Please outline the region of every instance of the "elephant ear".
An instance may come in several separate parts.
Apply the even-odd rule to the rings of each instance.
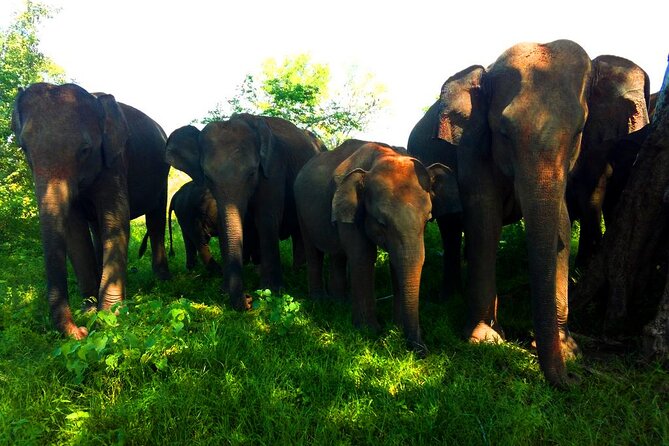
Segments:
[[[364,169],[356,168],[345,175],[337,182],[337,186],[333,198],[332,203],[331,222],[350,223],[354,222],[358,213],[364,187],[364,179],[367,173]]]
[[[200,147],[199,138],[202,131],[191,125],[186,125],[172,132],[166,143],[166,158],[168,163],[172,166],[186,173],[199,185],[205,185],[205,176],[200,161]]]
[[[106,166],[111,167],[125,150],[126,143],[129,135],[128,125],[125,116],[122,111],[114,96],[107,94],[102,94],[96,98],[103,109],[102,122],[102,127],[103,131],[102,140],[102,155]]]
[[[12,113],[11,128],[15,136],[16,144],[20,147],[22,147],[22,142],[21,137],[23,126],[19,109],[19,103],[20,99],[24,92],[23,88],[19,87],[15,100],[13,109]]]
[[[483,86],[485,74],[485,70],[482,66],[474,65],[452,76],[443,84],[439,101],[440,103],[435,137],[457,146],[467,142],[467,138],[472,140],[468,144],[476,145],[480,138],[488,133],[487,115],[488,111],[488,103]]]
[[[265,178],[271,178],[276,172],[278,167],[277,163],[278,161],[277,157],[276,142],[274,135],[265,117],[245,113],[232,115],[231,119],[236,118],[242,119],[255,131],[259,141],[259,150],[260,164]]]
[[[608,140],[617,138],[640,129],[649,123],[650,82],[647,73],[632,61],[618,56],[602,55],[592,60],[592,71],[590,87],[588,93],[588,103],[589,113],[583,137],[586,143],[595,144]]]
[[[459,189],[455,172],[448,167],[440,163],[435,163],[427,167],[430,179],[430,195],[432,203],[432,217],[436,218],[446,214],[462,212],[462,205],[460,199]]]

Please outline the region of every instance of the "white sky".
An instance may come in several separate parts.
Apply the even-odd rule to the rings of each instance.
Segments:
[[[354,64],[360,73],[371,72],[387,89],[388,107],[361,137],[404,146],[415,122],[422,116],[422,109],[434,101],[445,78],[473,64],[489,65],[508,47],[520,41],[546,42],[561,38],[571,39],[582,45],[592,58],[602,54],[614,54],[631,59],[649,72],[652,92],[659,90],[669,54],[669,34],[666,19],[669,15],[669,3],[665,0],[582,0],[414,1],[338,0],[243,0],[238,2],[201,0],[178,1],[168,0],[42,0],[62,10],[44,23],[40,34],[42,51],[65,69],[67,76],[89,90],[113,93],[117,99],[141,109],[161,124],[168,133],[202,115],[232,95],[247,73],[258,73],[263,61],[271,56],[278,60],[304,52],[309,53],[314,61],[328,64],[335,77]],[[3,0],[0,6],[0,26],[6,26],[14,12],[23,8],[21,0]]]

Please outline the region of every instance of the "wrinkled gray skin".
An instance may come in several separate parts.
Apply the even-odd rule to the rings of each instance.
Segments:
[[[298,262],[302,243],[295,208],[292,187],[298,172],[307,161],[319,152],[318,144],[304,132],[284,119],[241,114],[232,116],[229,120],[208,123],[201,131],[192,126],[186,126],[174,131],[167,141],[167,159],[171,165],[187,173],[198,184],[209,188],[218,206],[218,227],[223,229],[219,235],[224,271],[223,291],[229,293],[233,309],[242,310],[251,309],[251,297],[243,293],[242,269],[245,233],[243,222],[245,217],[252,219],[249,224],[256,231],[260,255],[260,284],[262,288],[278,289],[283,286],[279,250],[279,241],[290,236],[293,242],[294,255]]]
[[[419,322],[419,284],[425,255],[423,237],[425,224],[433,216],[447,212],[446,203],[457,202],[457,192],[454,178],[445,166],[437,164],[427,168],[415,158],[407,156],[405,151],[382,144],[349,139],[335,150],[317,155],[304,166],[295,183],[295,198],[305,244],[308,268],[308,282],[310,295],[315,298],[326,296],[323,284],[323,256],[326,252],[331,257],[330,294],[337,297],[346,296],[348,266],[353,304],[353,322],[356,327],[368,327],[375,331],[379,330],[375,309],[374,283],[374,268],[378,246],[389,252],[394,293],[394,315],[396,322],[402,326],[409,346],[423,355],[427,350],[423,342]]]
[[[130,219],[145,215],[152,248],[154,273],[161,279],[170,278],[164,244],[168,165],[165,161],[165,134],[159,125],[140,111],[116,101],[113,96],[104,94],[93,95],[73,84],[58,86],[39,82],[19,93],[13,110],[12,128],[31,168],[35,184],[46,269],[47,293],[53,323],[63,334],[79,339],[87,335],[87,329],[74,323],[68,301],[66,255],[70,258],[83,296],[97,296],[97,309],[108,309],[125,297],[127,254]]]
[[[649,121],[649,112],[644,104],[652,105],[649,95],[649,80],[645,72],[631,61],[615,56],[600,56],[592,61],[593,67],[588,97],[589,112],[584,131],[580,154],[575,166],[570,173],[567,188],[567,203],[571,221],[581,219],[581,230],[576,265],[583,266],[592,255],[601,239],[601,216],[610,215],[617,202],[639,147],[639,138],[646,133],[640,132],[631,138],[623,138],[627,134],[642,129]],[[410,135],[407,148],[409,153],[425,163],[440,162],[457,171],[457,152],[455,146],[434,137],[434,130],[438,124],[439,99],[437,100],[415,126]],[[461,288],[461,276],[460,253],[462,225],[460,214],[449,214],[437,219],[442,237],[444,270],[441,295],[448,298]]]
[[[571,220],[580,219],[579,249],[576,258],[576,266],[583,267],[595,253],[601,241],[601,219],[605,202],[609,209],[617,202],[620,194],[619,185],[609,185],[609,178],[614,174],[616,183],[627,182],[623,177],[625,172],[629,173],[630,162],[621,162],[625,157],[625,153],[612,153],[614,146],[620,152],[626,147],[613,141],[641,129],[649,123],[650,82],[647,74],[638,66],[629,60],[616,56],[604,55],[591,60],[593,69],[588,104],[589,113],[583,133],[580,155],[573,169],[570,173],[567,188],[567,203]],[[614,159],[618,160],[619,173],[614,170]],[[635,154],[639,150],[632,145],[628,148]]]
[[[436,136],[457,148],[457,176],[462,208],[468,267],[467,297],[469,312],[465,333],[471,342],[503,341],[503,332],[497,320],[496,254],[503,224],[524,217],[528,244],[530,285],[533,317],[539,363],[546,378],[553,385],[563,387],[569,382],[564,359],[577,349],[567,327],[567,295],[570,222],[564,197],[568,173],[578,154],[587,114],[587,95],[591,73],[591,62],[585,51],[573,41],[561,40],[546,44],[523,43],[509,48],[490,67],[473,66],[451,77],[442,87],[439,117]]]
[[[413,128],[408,140],[407,149],[409,154],[416,157],[425,165],[436,163],[444,164],[454,171],[457,171],[457,152],[455,146],[435,137],[441,101],[437,100]],[[456,212],[445,214],[436,219],[441,235],[443,251],[443,264],[442,283],[439,297],[444,300],[452,297],[457,293],[462,291],[461,251],[462,235],[462,219],[461,208],[456,208]]]
[[[219,236],[218,219],[218,210],[215,199],[207,188],[191,181],[184,184],[173,196],[170,202],[168,213],[168,223],[170,243],[170,255],[174,254],[172,247],[173,243],[172,230],[172,212],[174,212],[180,225],[185,245],[186,259],[186,266],[189,271],[196,267],[198,253],[206,269],[212,273],[223,274],[222,268],[212,256],[209,246],[210,238]],[[259,263],[259,254],[257,250],[257,237],[251,237],[252,228],[245,220],[244,229],[245,234],[244,255],[244,262],[253,259],[254,263]]]

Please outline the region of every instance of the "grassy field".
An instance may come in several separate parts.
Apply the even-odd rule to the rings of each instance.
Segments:
[[[0,223],[0,444],[484,444],[592,444],[669,445],[669,375],[660,365],[643,363],[632,353],[602,352],[591,338],[577,336],[586,355],[568,366],[582,381],[568,392],[548,387],[530,350],[531,330],[522,225],[506,228],[499,261],[501,319],[510,342],[501,346],[471,346],[459,337],[465,308],[462,298],[440,303],[435,298],[440,278],[440,243],[436,224],[427,225],[427,257],[421,291],[421,321],[430,353],[424,360],[407,351],[400,331],[389,323],[392,300],[380,299],[377,306],[386,331],[378,338],[352,329],[349,303],[310,301],[306,296],[305,270],[292,271],[289,244],[283,243],[286,295],[256,292],[256,309],[245,314],[236,313],[219,293],[219,280],[200,269],[187,273],[180,232],[175,228],[175,257],[171,259],[172,281],[163,283],[153,280],[149,258],[137,259],[137,251],[144,229],[142,222],[133,222],[127,304],[118,314],[77,315],[78,322],[89,324],[91,335],[81,342],[64,339],[51,329],[45,297],[43,263],[37,221],[16,216]],[[380,254],[376,278],[378,297],[390,295],[388,265]],[[247,267],[244,280],[252,290],[258,279],[253,267]],[[70,281],[73,309],[81,305],[74,279]]]

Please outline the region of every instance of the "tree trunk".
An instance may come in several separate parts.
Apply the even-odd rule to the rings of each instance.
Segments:
[[[596,308],[600,317],[598,330],[613,334],[628,334],[639,335],[643,326],[657,313],[656,319],[646,330],[647,336],[659,336],[663,339],[646,340],[646,345],[655,345],[666,354],[669,343],[669,284],[665,287],[667,276],[667,218],[669,214],[664,201],[669,183],[669,101],[667,97],[667,85],[669,81],[669,71],[668,67],[649,135],[642,146],[612,221],[608,226],[600,251],[588,266],[571,296],[571,307],[577,320],[588,309]],[[665,288],[663,302],[658,309],[658,300]],[[592,322],[588,322],[589,328],[593,329]]]

